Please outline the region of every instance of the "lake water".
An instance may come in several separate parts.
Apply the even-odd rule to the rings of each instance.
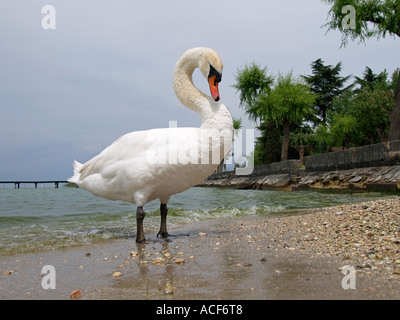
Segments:
[[[26,252],[34,252],[45,249],[67,248],[78,245],[87,245],[111,239],[126,238],[136,239],[136,205],[117,201],[110,201],[97,197],[82,189],[63,187],[56,189],[50,187],[36,188],[25,186],[20,189],[4,188],[0,188],[0,256]],[[210,188],[193,188],[172,197],[169,204],[168,223],[169,229],[200,220],[230,217],[256,215],[267,217],[300,209],[330,206],[376,199],[391,196],[387,194],[374,192],[368,193],[340,193],[309,191],[286,192],[279,191],[243,190]],[[160,226],[159,202],[153,201],[144,207],[147,213],[144,224],[145,234],[154,237]]]

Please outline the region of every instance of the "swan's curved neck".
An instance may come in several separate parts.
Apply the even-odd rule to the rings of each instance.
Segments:
[[[213,99],[205,94],[195,87],[192,77],[194,70],[198,67],[198,63],[196,58],[192,56],[183,56],[177,63],[175,68],[174,75],[174,89],[177,96],[180,101],[184,105],[188,108],[199,113],[203,121],[212,114],[213,107],[219,104],[213,101]]]
[[[174,88],[177,96],[181,103],[190,109],[199,113],[201,117],[202,123],[201,128],[207,128],[223,130],[227,129],[233,132],[233,127],[232,118],[227,108],[220,102],[215,102],[213,98],[200,91],[199,89],[195,87],[192,77],[194,70],[199,66],[199,62],[201,55],[201,50],[190,50],[185,54],[183,55],[176,65],[174,73]]]

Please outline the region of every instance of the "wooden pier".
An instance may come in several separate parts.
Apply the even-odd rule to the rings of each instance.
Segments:
[[[17,189],[19,189],[21,184],[34,184],[35,188],[37,188],[38,184],[54,184],[54,185],[56,189],[60,186],[58,185],[64,183],[70,183],[67,181],[63,181],[59,180],[55,181],[50,181],[46,180],[48,181],[0,181],[0,184],[14,184],[14,188]]]

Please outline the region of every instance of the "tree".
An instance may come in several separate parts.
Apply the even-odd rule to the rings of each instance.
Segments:
[[[257,128],[260,132],[260,136],[256,138],[256,142],[254,154],[254,164],[259,165],[277,162],[279,162],[281,158],[282,141],[281,140],[281,128],[272,121],[262,121]]]
[[[333,107],[327,114],[327,121],[330,137],[327,141],[330,148],[336,146],[342,140],[342,147],[348,147],[350,142],[355,146],[362,146],[366,144],[373,144],[379,142],[384,142],[388,140],[389,124],[389,117],[392,112],[394,103],[393,92],[393,88],[398,84],[394,79],[397,71],[394,72],[394,76],[391,82],[388,78],[388,74],[385,70],[379,74],[375,74],[370,67],[366,67],[362,77],[355,77],[354,86],[358,86],[353,91],[349,90],[339,97],[334,99],[332,103]],[[354,123],[354,119],[357,119],[356,124],[357,130],[352,132],[347,138],[340,134],[341,125],[344,125],[343,131],[349,131]]]
[[[388,35],[393,36],[400,36],[400,4],[399,0],[387,0],[383,1],[377,0],[323,0],[332,6],[329,12],[332,20],[325,25],[329,27],[328,31],[338,29],[342,34],[342,47],[348,43],[348,39],[355,40],[359,38],[361,42],[365,42],[365,40],[374,37],[383,38]]]
[[[254,156],[254,164],[259,165],[267,163],[276,162],[280,160],[281,139],[280,138],[280,127],[269,121],[265,121],[260,118],[258,114],[254,113],[253,107],[260,96],[267,95],[271,90],[274,80],[273,76],[268,75],[267,67],[262,67],[253,62],[253,63],[238,69],[235,75],[236,83],[233,87],[240,93],[240,106],[244,108],[250,119],[258,123],[257,129],[260,131],[260,135],[256,140]]]
[[[328,31],[338,29],[342,34],[342,47],[348,43],[348,39],[354,40],[358,38],[363,44],[368,39],[372,37],[383,38],[387,36],[400,37],[400,0],[388,0],[384,1],[376,0],[323,0],[332,6],[329,12],[331,20],[324,26],[328,26]],[[390,119],[389,140],[400,140],[400,80],[394,90],[394,107],[389,118]],[[396,74],[400,77],[400,69]]]
[[[377,75],[375,74],[371,68],[367,66],[363,74],[363,78],[358,78],[360,77],[355,76],[356,82],[355,80],[354,85],[359,85],[360,87],[361,88],[355,90],[356,92],[369,91],[373,91],[376,89],[387,89],[388,86],[387,79],[388,74],[387,74],[386,70]]]
[[[294,132],[290,134],[290,143],[292,147],[296,149],[299,153],[301,165],[304,165],[304,160],[305,152],[306,148],[310,150],[312,155],[313,153],[314,155],[314,147],[316,144],[315,134],[311,128],[311,127],[306,125],[306,126],[300,128]]]
[[[290,126],[293,124],[301,123],[306,117],[312,115],[313,111],[312,107],[315,102],[315,95],[311,92],[310,88],[298,79],[294,78],[291,72],[286,75],[281,74],[277,77],[277,81],[274,87],[268,95],[261,95],[250,108],[249,112],[258,118],[266,121],[268,120],[273,122],[277,125],[283,127],[283,134],[281,154],[281,161],[287,160],[288,156],[288,152],[290,132]]]
[[[350,115],[345,115],[337,114],[335,117],[330,129],[331,130],[332,140],[335,145],[340,145],[344,149],[348,149],[350,146],[350,142],[354,134],[357,132],[358,124],[357,118]]]
[[[251,65],[238,69],[235,75],[236,83],[233,87],[240,93],[240,106],[244,107],[249,116],[249,118],[255,121],[259,120],[250,110],[259,96],[268,94],[274,81],[273,77],[267,75],[267,67],[263,68],[253,62]]]
[[[324,61],[321,59],[317,59],[311,64],[312,70],[312,75],[302,76],[303,79],[311,86],[311,90],[317,95],[315,106],[317,114],[321,120],[313,121],[317,123],[321,122],[326,124],[327,111],[332,109],[332,102],[334,98],[340,96],[344,92],[349,89],[349,87],[343,88],[345,83],[351,76],[341,77],[340,74],[342,67],[340,61],[336,66],[324,65]]]
[[[388,141],[389,117],[393,109],[393,93],[388,90],[374,90],[369,91],[365,90],[354,97],[351,103],[351,108],[348,113],[358,120],[359,128],[359,133],[364,139],[368,139],[370,140],[364,142],[375,143],[378,138],[382,142]]]
[[[388,74],[385,70],[378,74],[374,73],[371,68],[366,67],[362,78],[356,77],[355,84],[361,86],[354,91],[355,94],[350,104],[350,107],[348,113],[358,119],[359,129],[359,134],[365,139],[369,139],[364,143],[368,142],[372,144],[379,140],[382,142],[388,141],[389,124],[390,126],[389,117],[393,111],[394,101],[394,97],[393,88],[395,88],[395,83],[388,80]],[[394,77],[397,73],[395,70]]]

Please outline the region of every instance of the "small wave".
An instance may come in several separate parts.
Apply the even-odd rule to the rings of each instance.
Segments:
[[[40,250],[64,248],[75,246],[91,244],[112,239],[130,238],[134,239],[136,235],[136,227],[135,206],[122,202],[114,202],[96,197],[83,190],[72,188],[62,188],[58,189],[2,190],[0,194],[0,255],[6,255],[16,253],[34,252]],[[374,196],[381,199],[382,194],[368,195],[324,194],[322,198],[320,193],[314,192],[273,192],[254,190],[241,190],[198,188],[193,188],[172,198],[169,205],[168,222],[168,227],[177,227],[190,223],[212,219],[240,217],[257,215],[270,216],[289,210],[348,203],[355,201],[355,197],[361,201],[366,197],[370,199]],[[160,224],[159,204],[155,201],[146,205],[145,233],[154,233],[158,231]]]

